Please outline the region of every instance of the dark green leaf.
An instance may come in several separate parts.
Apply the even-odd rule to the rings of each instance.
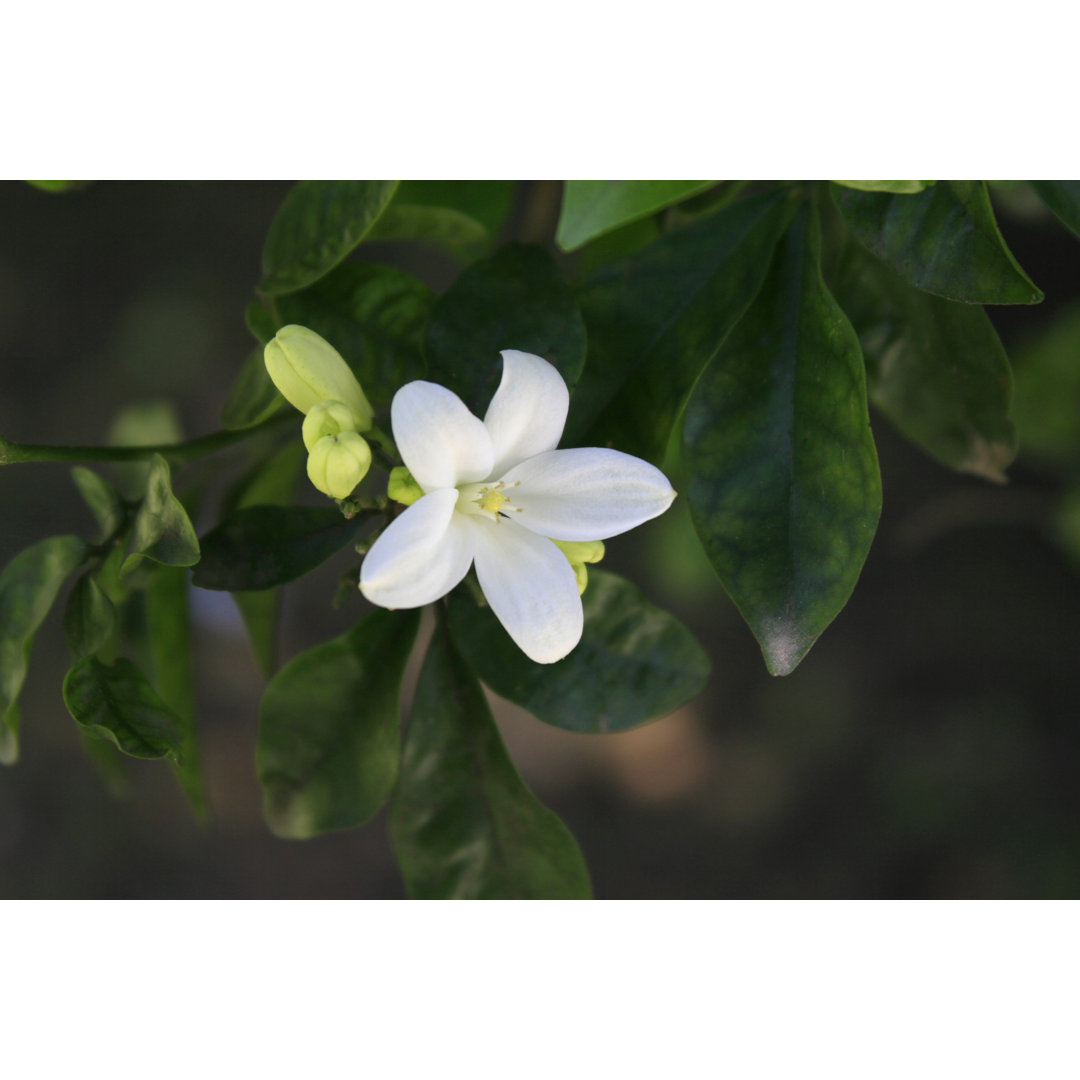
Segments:
[[[143,556],[167,565],[190,566],[198,562],[200,555],[198,540],[188,515],[180,501],[172,492],[169,465],[160,454],[154,454],[150,461],[146,492],[134,521],[129,552],[122,572],[127,573],[140,563]]]
[[[747,198],[661,238],[641,251],[604,269],[593,280],[581,298],[589,336],[589,360],[573,401],[564,444],[610,446],[655,462],[660,461],[692,385],[760,288],[775,244],[794,210],[787,191],[779,191]]]
[[[17,759],[19,718],[17,700],[26,676],[29,655],[34,635],[48,613],[65,578],[84,561],[87,551],[85,543],[73,535],[45,539],[17,554],[0,573],[0,763],[11,764]]]
[[[289,193],[270,226],[263,253],[263,280],[259,290],[267,296],[300,290],[322,277],[347,256],[365,237],[394,194],[398,181],[312,181],[299,182]]]
[[[134,663],[121,657],[111,667],[92,657],[78,661],[66,675],[63,686],[64,701],[72,716],[89,735],[110,740],[128,756],[143,758],[171,758],[179,761],[183,750],[180,720],[159,696]]]
[[[115,614],[113,605],[89,571],[80,577],[68,597],[64,617],[64,632],[69,648],[77,660],[95,653],[108,641],[115,623]]]
[[[193,583],[200,588],[240,591],[266,589],[294,580],[318,566],[355,538],[362,524],[360,519],[346,520],[337,508],[317,508],[254,506],[236,511],[202,538],[202,557],[194,573]]]
[[[1080,236],[1080,180],[1031,180],[1030,184],[1050,210],[1075,234]]]
[[[896,194],[916,194],[933,185],[936,181],[916,180],[834,180],[833,183],[849,188],[863,191],[878,192],[886,192]]]
[[[96,519],[101,529],[101,539],[105,540],[114,534],[123,520],[125,512],[123,500],[114,487],[96,473],[81,466],[75,466],[71,472],[72,479],[86,504]]]
[[[440,625],[431,643],[416,692],[401,762],[401,775],[393,796],[390,819],[391,835],[410,897],[420,899],[588,899],[591,894],[587,869],[575,839],[559,817],[542,805],[519,777],[504,747],[479,684]]]
[[[263,305],[257,301],[252,301],[245,307],[245,323],[249,330],[259,343],[264,346],[273,339],[283,323],[278,320],[276,316]]]
[[[316,285],[302,292],[280,297],[277,304],[283,321],[307,326],[328,340],[351,366],[375,409],[388,405],[395,391],[406,382],[424,375],[421,351],[422,332],[436,299],[427,287],[406,272],[384,265],[348,263],[339,267]]]
[[[471,596],[458,592],[451,596],[449,609],[450,627],[456,646],[480,678],[498,694],[530,711],[542,721],[567,730],[592,733],[625,731],[668,714],[702,692],[711,664],[693,636],[675,617],[652,605],[636,586],[613,574],[590,568],[584,600],[585,628],[581,642],[564,660],[546,666],[532,662],[517,647],[487,607],[479,607]]]
[[[175,714],[179,723],[180,745],[180,763],[176,767],[177,778],[199,819],[207,818],[208,809],[199,758],[196,724],[196,704],[191,652],[191,634],[187,570],[177,567],[161,566],[155,568],[145,592],[147,628],[150,648],[152,682],[162,699]]]
[[[563,251],[571,251],[600,235],[661,210],[712,186],[716,181],[655,180],[637,181],[566,181],[562,206],[556,233],[556,242]]]
[[[454,390],[475,413],[482,416],[503,372],[500,351],[510,348],[539,355],[553,364],[572,388],[581,372],[586,349],[585,328],[578,304],[551,257],[539,247],[513,244],[470,266],[437,302],[424,341],[430,379]]]
[[[1003,471],[1016,455],[1016,433],[1009,415],[1012,381],[1008,359],[984,308],[940,299],[908,286],[883,265],[860,255],[852,246],[852,261],[840,284],[840,302],[859,335],[865,356],[871,399],[903,434],[947,466],[1000,482],[1005,480]]]
[[[480,249],[488,240],[488,232],[482,224],[461,211],[447,207],[407,204],[395,199],[382,215],[367,237],[368,241],[424,240],[467,255]]]
[[[518,182],[509,180],[491,181],[427,181],[405,180],[400,183],[395,196],[395,202],[403,204],[445,207],[460,211],[482,224],[489,235],[495,237],[500,232],[512,207]]]
[[[816,218],[804,208],[781,242],[761,292],[700,379],[685,413],[684,443],[689,505],[704,547],[723,584],[756,635],[772,674],[789,674],[844,605],[859,575],[877,524],[881,499],[880,477],[867,414],[864,367],[856,334],[825,286],[819,267],[820,236]]]
[[[835,204],[858,239],[912,286],[949,299],[971,303],[1026,304],[1041,302],[1043,294],[1028,278],[1007,248],[996,223],[984,181],[942,181],[919,194],[907,195],[856,191],[832,186]]]
[[[269,377],[264,361],[263,350],[259,348],[251,353],[240,369],[222,409],[222,423],[226,429],[235,430],[253,426],[265,420],[279,408],[284,400]]]
[[[419,613],[374,611],[346,634],[297,655],[269,682],[261,702],[257,760],[267,822],[278,836],[303,839],[323,832],[357,826],[377,812],[389,796],[397,775],[400,755],[400,684],[419,624]]]

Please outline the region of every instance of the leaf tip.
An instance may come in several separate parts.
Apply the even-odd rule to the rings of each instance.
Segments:
[[[755,632],[769,673],[775,676],[785,676],[791,674],[805,656],[816,639],[800,631],[796,623],[791,618],[780,617],[769,620]]]

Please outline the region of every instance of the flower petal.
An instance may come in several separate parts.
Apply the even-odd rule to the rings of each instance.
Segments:
[[[664,474],[643,460],[614,450],[598,448],[556,450],[531,458],[510,470],[504,477],[509,504],[515,522],[538,534],[560,540],[577,541],[604,539],[622,533],[663,513],[671,504],[676,494]]]
[[[391,407],[391,420],[395,440],[404,462],[412,475],[424,490],[430,492],[484,479],[490,474],[493,462],[491,439],[482,421],[472,414],[458,396],[444,387],[425,381],[413,381],[396,392]]]
[[[426,494],[394,520],[378,539],[366,556],[361,568],[360,587],[362,593],[371,603],[388,608],[413,608],[423,606],[444,596],[464,578],[473,559],[473,541],[466,517],[453,511],[459,493],[453,489],[442,489]]]
[[[541,357],[514,350],[504,350],[502,379],[485,415],[484,424],[491,436],[495,460],[490,476],[498,480],[505,471],[528,458],[555,448],[561,438],[569,407],[569,393],[563,378],[555,367]]]
[[[491,609],[518,646],[536,663],[552,663],[565,657],[579,642],[583,628],[583,610],[574,572],[565,556],[552,542],[519,527],[511,520],[492,522],[475,517],[468,519],[473,528],[477,577]]]

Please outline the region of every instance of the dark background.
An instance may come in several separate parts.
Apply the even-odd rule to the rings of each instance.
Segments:
[[[884,510],[877,538],[852,600],[792,676],[768,677],[756,645],[704,561],[681,506],[630,536],[609,542],[606,566],[624,571],[692,627],[714,660],[707,693],[673,716],[621,736],[581,736],[560,732],[501,702],[496,711],[511,753],[530,786],[569,823],[584,849],[599,898],[1074,897],[1080,892],[1079,564],[1058,538],[1060,494],[1080,475],[1080,328],[1080,242],[1041,210],[1025,187],[995,193],[1003,232],[1022,266],[1048,295],[1041,307],[989,309],[1017,367],[1022,450],[1007,488],[956,475],[932,462],[873,417],[884,482]],[[218,429],[221,405],[252,343],[242,315],[258,281],[263,237],[288,183],[99,183],[65,196],[0,182],[0,432],[18,442],[99,443],[118,409],[144,400],[171,399],[190,437]],[[38,636],[23,697],[23,752],[18,766],[0,771],[0,898],[392,898],[404,895],[381,816],[358,830],[303,842],[277,840],[263,826],[253,757],[261,679],[229,597],[197,590],[193,593],[203,755],[214,819],[208,827],[195,822],[167,766],[131,761],[121,794],[92,765],[59,693],[68,662],[56,608]],[[44,536],[93,529],[63,465],[0,468],[0,562]],[[286,590],[283,657],[342,631],[362,610],[359,598],[339,612],[328,606],[341,565],[337,561]],[[367,256],[397,263],[442,289],[456,270],[448,256],[417,246],[374,250]],[[535,218],[519,206],[509,233],[535,230]]]

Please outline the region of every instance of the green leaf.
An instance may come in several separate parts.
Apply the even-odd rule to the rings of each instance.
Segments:
[[[712,186],[716,181],[655,180],[641,181],[571,181],[565,183],[562,207],[556,231],[556,242],[563,251],[572,251],[593,239],[620,226],[646,217]]]
[[[482,248],[488,239],[487,229],[479,222],[459,210],[446,207],[400,203],[396,198],[382,215],[367,237],[367,241],[421,240],[440,245],[466,256]]]
[[[43,191],[56,194],[79,190],[94,182],[89,180],[28,180],[27,183]]]
[[[312,181],[299,182],[289,193],[270,226],[263,252],[263,280],[259,290],[265,295],[287,293],[303,288],[326,274],[360,244],[393,196],[398,181]]]
[[[262,304],[257,301],[252,301],[245,307],[245,324],[260,345],[264,346],[275,337],[278,330],[283,323],[279,321],[277,317]]]
[[[263,349],[254,349],[241,367],[223,407],[221,417],[223,426],[231,431],[253,426],[265,420],[279,408],[284,400],[270,378],[265,365]]]
[[[45,539],[17,554],[0,573],[0,763],[11,764],[17,759],[19,719],[17,700],[25,679],[33,637],[48,613],[65,578],[85,560],[87,552],[85,543],[73,535]]]
[[[72,479],[80,494],[101,528],[101,541],[110,538],[117,531],[125,516],[125,507],[121,497],[114,487],[96,473],[81,466],[75,466],[71,471]]]
[[[69,648],[77,660],[99,651],[110,637],[115,623],[115,613],[113,605],[89,571],[79,578],[67,599],[64,616],[64,632]]]
[[[180,500],[173,494],[168,463],[160,454],[154,454],[151,459],[145,495],[135,518],[128,555],[121,572],[127,574],[138,565],[144,557],[166,565],[191,566],[198,562],[200,555],[199,543],[193,526]]]
[[[79,661],[68,671],[63,684],[63,697],[69,712],[87,734],[112,741],[124,753],[137,758],[169,758],[180,761],[182,750],[181,725],[179,719],[160,697],[134,663],[121,657],[111,666],[91,657]]]
[[[456,210],[479,222],[490,236],[495,237],[501,230],[512,208],[518,182],[510,180],[488,181],[427,181],[405,180],[400,182],[394,201],[402,204],[444,207]]]
[[[610,445],[656,463],[661,459],[691,387],[760,288],[776,242],[795,209],[787,191],[752,196],[667,235],[636,254],[611,265],[595,276],[580,299],[588,328],[589,360],[571,406],[564,445]]]
[[[1011,371],[1004,349],[983,308],[940,299],[910,287],[882,265],[860,255],[853,246],[851,264],[840,283],[839,299],[860,337],[866,361],[871,400],[904,435],[947,466],[997,482],[1006,480],[1003,471],[1016,455],[1016,433],[1009,415],[1012,385]]]
[[[1041,199],[1063,224],[1075,234],[1080,236],[1080,180],[1033,180],[1029,182]]]
[[[440,625],[431,642],[416,691],[402,757],[400,778],[392,799],[390,818],[391,835],[409,895],[417,899],[588,899],[591,894],[588,873],[578,845],[564,823],[535,797],[518,775],[504,747],[479,684]]]
[[[255,506],[237,510],[202,538],[202,558],[194,572],[193,583],[200,588],[236,591],[268,589],[296,579],[318,566],[355,538],[362,524],[361,520],[344,518],[337,508],[317,508]]]
[[[856,334],[825,286],[819,268],[820,234],[816,216],[803,209],[781,242],[761,292],[699,381],[685,413],[684,450],[690,509],[704,547],[723,584],[756,635],[772,674],[789,674],[847,601],[866,557],[880,513],[881,489],[876,454],[868,421],[863,362]]]
[[[1004,242],[996,222],[984,181],[943,181],[917,195],[903,195],[855,191],[832,186],[833,199],[857,239],[911,285],[948,299],[972,303],[1025,304],[1041,302],[1043,295],[1022,270]]]
[[[537,246],[511,244],[467,268],[437,303],[427,330],[425,345],[429,378],[455,391],[476,415],[482,415],[501,378],[502,362],[499,353],[508,348],[540,355],[555,366],[572,389],[585,359],[586,331],[577,302],[551,257]]]
[[[373,611],[349,632],[294,657],[269,683],[261,701],[257,761],[267,823],[277,836],[302,839],[331,830],[355,827],[374,815],[388,798],[397,776],[400,753],[400,685],[419,625],[418,611],[393,612]]]
[[[710,669],[709,659],[689,631],[675,617],[652,605],[638,588],[617,575],[591,568],[584,597],[585,627],[581,642],[564,660],[548,665],[535,664],[520,651],[487,607],[479,607],[470,595],[458,591],[449,598],[449,623],[455,646],[480,678],[499,695],[525,708],[544,722],[573,732],[622,732],[671,713],[703,691]]]
[[[320,334],[336,348],[353,370],[375,408],[386,407],[401,384],[424,375],[421,348],[423,330],[436,299],[425,285],[406,272],[384,265],[350,263],[340,266],[318,284],[301,292],[280,297],[277,303],[283,322],[304,325]]]
[[[916,194],[934,185],[935,181],[919,180],[834,180],[832,183],[848,188],[864,191],[875,192],[885,192],[895,194]]]
[[[199,756],[196,723],[196,704],[191,652],[191,629],[187,571],[178,567],[161,566],[155,568],[145,592],[147,630],[150,648],[152,682],[162,699],[175,714],[179,723],[180,760],[175,769],[178,780],[198,817],[204,821],[209,814]]]

